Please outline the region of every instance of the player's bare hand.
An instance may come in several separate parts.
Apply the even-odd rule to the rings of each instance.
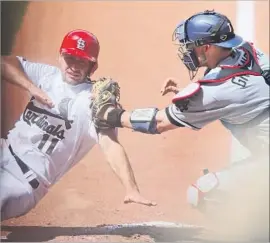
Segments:
[[[168,93],[173,92],[175,94],[179,92],[179,90],[178,81],[176,79],[172,78],[167,78],[164,83],[160,91],[162,96],[166,95]]]
[[[52,101],[48,95],[42,90],[38,87],[34,85],[31,85],[31,87],[29,87],[29,91],[32,96],[35,97],[36,100],[43,104],[48,106],[50,108],[54,107],[54,105]]]
[[[143,197],[140,193],[136,191],[137,192],[134,192],[127,194],[124,200],[124,203],[135,203],[144,205],[149,206],[156,206],[157,204],[157,203],[147,199]]]

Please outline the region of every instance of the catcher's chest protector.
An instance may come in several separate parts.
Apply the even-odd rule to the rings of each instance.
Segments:
[[[260,68],[256,52],[252,45],[246,42],[246,43],[238,48],[242,51],[241,55],[235,63],[231,65],[221,65],[213,70],[207,69],[202,79],[189,85],[183,90],[176,95],[172,100],[173,103],[177,104],[178,108],[182,111],[186,110],[184,103],[188,102],[188,98],[191,97],[200,90],[200,86],[211,83],[221,83],[238,76],[252,75],[255,76],[263,76],[263,70]]]
[[[257,54],[251,43],[247,42],[237,48],[240,56],[235,59],[237,60],[233,60],[232,64],[226,65],[221,65],[216,68],[211,70],[207,70],[204,77],[196,82],[191,84],[174,96],[172,102],[183,112],[187,109],[187,105],[189,101],[189,98],[196,94],[200,90],[201,86],[213,83],[221,83],[226,81],[235,77],[248,75],[253,76],[263,76],[263,72],[259,65]],[[231,124],[222,120],[221,121],[224,126],[232,132],[236,137],[236,131],[238,131],[237,137],[239,137],[239,132],[241,135],[245,133],[246,127],[254,126],[256,124],[247,123],[239,125]],[[269,113],[264,112],[263,117]],[[261,118],[264,119],[264,117]]]
[[[241,59],[240,57],[242,63],[234,65],[220,65],[221,70],[220,68],[219,72],[214,73],[214,75],[210,75],[211,79],[208,78],[207,73],[211,72],[208,69],[205,73],[206,77],[205,77],[197,82],[201,85],[205,83],[223,82],[229,79],[239,76],[247,75],[262,76],[265,78],[267,84],[269,85],[269,80],[263,75],[263,71],[259,65],[257,54],[252,44],[246,42],[241,46],[237,48],[241,50],[245,53]],[[222,120],[221,119],[221,123],[234,134],[235,137],[239,138],[243,136],[247,127],[251,127],[256,126],[256,122],[252,121],[244,124],[239,125],[231,124]],[[263,120],[267,115],[268,117],[268,112],[266,111],[258,117],[257,121]]]
[[[259,76],[263,76],[262,74],[263,72],[259,65],[257,55],[255,50],[251,44],[247,42],[246,42],[241,46],[236,49],[243,50],[244,54],[240,62],[235,65],[220,65],[219,67],[221,68],[219,72],[215,72],[215,74],[211,75],[211,79],[208,78],[207,75],[210,71],[211,70],[206,70],[205,75],[207,76],[203,78],[204,79],[197,81],[201,84],[205,83],[222,82],[223,82],[229,79],[237,76],[250,75]]]

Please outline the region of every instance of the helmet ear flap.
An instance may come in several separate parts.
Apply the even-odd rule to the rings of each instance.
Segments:
[[[98,68],[98,62],[94,62],[96,63],[92,66],[91,70],[89,70],[89,74],[86,76],[89,78],[90,80],[90,78]]]
[[[98,62],[96,62],[91,71],[90,75],[92,75],[98,68]]]

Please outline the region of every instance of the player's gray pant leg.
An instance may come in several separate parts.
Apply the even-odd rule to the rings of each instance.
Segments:
[[[38,201],[48,192],[41,182],[37,189],[33,189],[28,182],[24,176],[20,168],[15,159],[11,154],[4,140],[1,139],[1,152],[0,185],[0,199],[1,217],[1,221],[16,217],[21,216],[29,212],[33,208],[34,208]]]
[[[1,196],[0,204],[1,210],[1,221],[4,220],[15,217],[20,216],[28,212],[35,204],[34,196],[33,196],[31,187],[28,183],[23,177],[23,175],[20,169],[15,160],[10,160],[7,165],[1,167],[1,184],[0,182]]]

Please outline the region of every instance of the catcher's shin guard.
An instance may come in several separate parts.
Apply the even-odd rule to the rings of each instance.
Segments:
[[[225,189],[221,187],[220,182],[222,177],[221,173],[217,173],[209,172],[207,168],[203,171],[204,175],[199,178],[196,182],[188,187],[187,192],[187,202],[193,207],[204,213],[210,212],[213,213],[213,210],[218,206],[226,202],[227,194],[228,193]]]

